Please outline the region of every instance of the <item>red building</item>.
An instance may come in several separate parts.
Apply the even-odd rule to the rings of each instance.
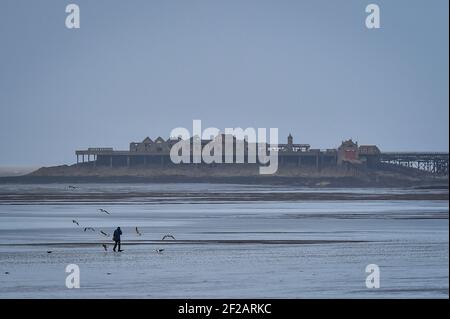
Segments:
[[[359,162],[359,154],[358,143],[354,142],[350,139],[346,141],[343,141],[341,145],[338,148],[338,156],[337,160],[339,166],[343,161],[352,162]]]

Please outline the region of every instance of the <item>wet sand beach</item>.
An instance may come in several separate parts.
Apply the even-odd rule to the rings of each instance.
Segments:
[[[354,298],[395,298],[418,297],[448,298],[448,189],[313,189],[300,187],[209,184],[74,184],[70,190],[67,184],[8,184],[0,186],[0,297],[5,298],[142,298],[217,298],[221,297]],[[65,288],[65,266],[76,263],[80,268],[81,289]],[[373,263],[379,265],[381,273],[381,288],[367,290],[365,267]],[[112,253],[111,233],[118,225],[123,229],[122,253]],[[161,240],[165,234],[172,234],[176,239]],[[96,231],[84,231],[84,227],[92,227]],[[100,213],[99,208],[107,210],[110,214]]]

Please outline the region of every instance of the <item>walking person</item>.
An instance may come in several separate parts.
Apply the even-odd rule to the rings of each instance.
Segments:
[[[115,243],[114,247],[113,248],[114,253],[116,250],[117,245],[118,247],[118,251],[120,252],[124,250],[121,250],[121,238],[122,232],[120,228],[121,227],[117,227],[113,234],[113,239]]]

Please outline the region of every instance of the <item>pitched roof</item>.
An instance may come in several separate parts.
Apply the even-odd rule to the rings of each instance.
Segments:
[[[153,141],[148,137],[146,137],[143,141],[142,143],[153,143]]]
[[[157,143],[164,143],[165,141],[162,137],[158,137],[157,140],[156,138],[154,142]]]
[[[358,144],[352,141],[354,140],[350,139],[349,140],[343,141],[340,147],[356,147],[357,145]]]

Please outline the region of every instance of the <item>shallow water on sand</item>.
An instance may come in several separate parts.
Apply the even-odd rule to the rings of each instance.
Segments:
[[[121,297],[187,298],[202,297],[320,297],[326,298],[423,297],[448,298],[448,200],[370,200],[371,195],[390,194],[448,194],[447,190],[357,189],[312,189],[283,186],[278,187],[238,185],[197,184],[81,184],[72,189],[60,184],[41,185],[0,185],[0,298]],[[353,194],[352,199],[328,200],[318,199],[299,200],[295,197],[284,200],[273,200],[276,193],[333,193]],[[77,264],[81,272],[81,289],[65,288],[65,266],[72,263]],[[369,264],[378,264],[381,272],[380,289],[367,289],[365,268]],[[100,229],[110,236],[117,225],[123,229],[123,253],[112,253],[111,238],[100,234]],[[177,239],[161,241],[162,236],[170,233]],[[110,194],[123,194],[118,201]],[[107,253],[103,249],[101,243],[109,244]],[[215,194],[222,194],[221,200],[214,200]],[[84,231],[84,227],[93,227],[96,231]],[[365,196],[363,200],[354,199],[356,195]],[[110,214],[99,212],[99,208],[106,209]],[[138,193],[145,193],[145,197],[134,197]],[[57,202],[50,195],[59,195]],[[186,194],[196,194],[195,200]],[[162,254],[154,251],[163,248]],[[243,200],[242,194],[250,196]]]

